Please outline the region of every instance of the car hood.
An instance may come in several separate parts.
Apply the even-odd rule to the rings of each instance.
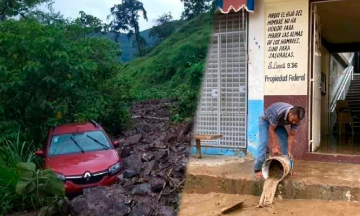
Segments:
[[[89,152],[77,154],[56,156],[52,157],[46,159],[46,167],[54,171],[54,172],[62,174],[66,176],[82,175],[86,172],[94,173],[106,170],[113,165],[119,161],[119,156],[115,149],[110,149],[112,150]]]

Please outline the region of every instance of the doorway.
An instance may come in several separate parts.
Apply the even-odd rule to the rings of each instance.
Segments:
[[[360,15],[357,11],[360,6],[360,1],[354,0],[341,0],[337,1],[311,1],[310,38],[310,72],[309,87],[310,133],[309,152],[322,154],[351,155],[360,155],[360,129],[360,110],[360,76],[356,74],[356,57],[359,50],[360,52]],[[357,92],[359,88],[359,95]]]

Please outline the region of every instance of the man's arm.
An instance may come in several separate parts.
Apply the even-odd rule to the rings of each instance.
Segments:
[[[288,154],[291,159],[293,159],[292,150],[293,145],[295,136],[296,135],[296,131],[292,129],[291,128],[288,138]]]
[[[279,148],[277,144],[276,143],[275,132],[276,126],[272,125],[270,125],[269,130],[270,143],[272,150],[273,155],[278,155],[280,151],[279,152]]]

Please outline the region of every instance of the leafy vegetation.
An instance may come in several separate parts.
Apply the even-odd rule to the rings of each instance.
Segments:
[[[34,145],[31,144],[33,143],[21,142],[20,139],[20,131],[18,131],[17,137],[15,142],[13,142],[9,140],[4,141],[4,145],[0,147],[0,162],[5,165],[9,167],[16,167],[19,162],[33,162],[35,161],[35,157],[34,153],[35,149]]]
[[[129,39],[133,35],[135,35],[135,44],[133,44],[137,46],[139,56],[143,56],[145,53],[144,49],[146,45],[146,42],[143,37],[140,36],[140,29],[138,20],[140,16],[139,13],[142,12],[144,20],[147,20],[147,13],[141,1],[135,0],[122,0],[122,4],[118,4],[111,8],[111,15],[110,15],[113,19],[110,24],[111,28],[114,32],[119,32],[120,30],[127,31]]]
[[[17,210],[36,209],[42,208],[39,215],[45,215],[45,213],[51,213],[51,215],[63,211],[64,207],[66,207],[67,200],[65,196],[65,187],[63,182],[57,178],[57,176],[50,170],[44,170],[36,169],[36,165],[31,162],[23,163],[25,162],[19,162],[16,167],[9,167],[0,163],[0,173],[2,174],[0,177],[0,191],[3,196],[4,204],[0,206],[0,215],[8,212],[16,207]]]
[[[25,129],[27,140],[34,140],[36,144],[40,143],[45,136],[47,129],[51,126],[66,122],[83,121],[91,119],[97,120],[116,133],[127,120],[128,112],[124,105],[130,100],[128,92],[129,86],[123,79],[116,82],[111,81],[120,66],[114,59],[120,53],[116,45],[108,40],[104,39],[84,37],[83,28],[76,24],[66,24],[42,25],[36,21],[21,20],[23,21],[5,21],[0,24],[0,71],[0,110],[5,114],[0,120],[0,133],[14,132],[14,130],[9,131],[10,121],[15,126],[19,125]],[[115,121],[114,115],[122,118]]]
[[[139,99],[147,99],[152,92],[156,95],[162,95],[166,98],[178,98],[180,103],[178,109],[174,111],[176,121],[183,121],[194,115],[197,100],[206,58],[207,50],[210,39],[212,19],[211,14],[206,13],[188,22],[155,48],[153,51],[144,57],[136,59],[130,63],[121,67],[117,79],[128,79],[132,85],[132,94]],[[142,95],[147,96],[146,98],[138,98]]]
[[[23,17],[28,13],[30,9],[41,3],[48,2],[50,1],[48,0],[1,0],[0,3],[0,21],[3,21],[10,17],[14,17],[18,15],[22,16]]]
[[[173,98],[179,100],[179,106],[173,110],[173,121],[182,122],[194,116],[211,32],[212,16],[204,10],[202,15],[193,19],[195,14],[188,14],[186,19],[192,19],[183,25],[183,21],[173,21],[170,13],[158,18],[158,24],[151,31],[150,35],[154,41],[159,39],[159,43],[149,54],[144,41],[145,33],[140,33],[138,21],[140,11],[147,20],[145,8],[139,0],[123,0],[121,4],[114,6],[111,10],[113,21],[109,27],[97,18],[82,11],[79,18],[74,20],[67,20],[59,13],[55,13],[49,4],[50,12],[46,13],[38,10],[32,10],[38,3],[49,2],[48,0],[0,1],[0,195],[0,214],[18,210],[41,209],[41,214],[51,214],[64,211],[67,201],[64,194],[64,185],[51,170],[41,170],[39,160],[32,154],[43,142],[49,127],[65,123],[93,120],[99,121],[110,134],[118,134],[129,122],[129,105],[134,99]],[[121,52],[118,44],[106,38],[111,34],[119,36],[119,30],[128,31],[128,36],[133,37],[139,53],[141,57],[123,66],[117,61]],[[8,19],[20,15],[20,20]]]
[[[186,20],[190,20],[196,17],[209,11],[210,10],[214,10],[217,4],[217,0],[181,0],[182,3],[183,1],[184,6],[184,10],[182,13],[181,19]]]
[[[47,207],[42,209],[42,212],[48,211],[57,212],[61,211],[60,205],[62,208],[66,203],[64,187],[64,183],[60,181],[52,171],[48,170],[41,170],[38,162],[33,153],[34,151],[34,146],[29,143],[20,141],[20,131],[15,142],[7,141],[5,145],[0,147],[0,195],[1,193],[0,202],[2,204],[0,207],[0,214],[2,215],[14,209],[19,210],[34,209],[38,209],[41,207]]]
[[[183,23],[182,21],[173,21],[173,18],[170,11],[168,14],[166,13],[159,17],[156,21],[156,25],[151,28],[149,34],[150,38],[151,37],[159,43],[163,42],[166,39],[178,29]]]
[[[58,180],[57,176],[49,170],[41,170],[39,161],[34,156],[34,150],[40,147],[50,126],[71,122],[87,121],[91,119],[97,120],[110,132],[114,134],[118,133],[129,119],[128,104],[131,100],[129,83],[125,80],[114,80],[115,76],[121,65],[116,61],[116,57],[121,53],[117,45],[107,39],[88,37],[89,33],[103,31],[99,26],[103,27],[95,17],[82,13],[80,18],[73,21],[64,19],[58,14],[51,12],[31,11],[26,17],[19,20],[6,20],[0,23],[0,155],[0,188],[1,200],[0,214],[12,211],[35,209],[41,209],[40,215],[46,213],[51,214],[62,211],[66,205],[64,190],[64,183]],[[24,142],[19,140],[29,140]]]

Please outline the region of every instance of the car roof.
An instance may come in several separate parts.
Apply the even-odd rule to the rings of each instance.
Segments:
[[[74,123],[61,125],[53,128],[52,127],[51,134],[55,135],[66,134],[77,133],[93,131],[101,131],[101,126],[94,122],[93,123],[87,122],[83,123]]]

